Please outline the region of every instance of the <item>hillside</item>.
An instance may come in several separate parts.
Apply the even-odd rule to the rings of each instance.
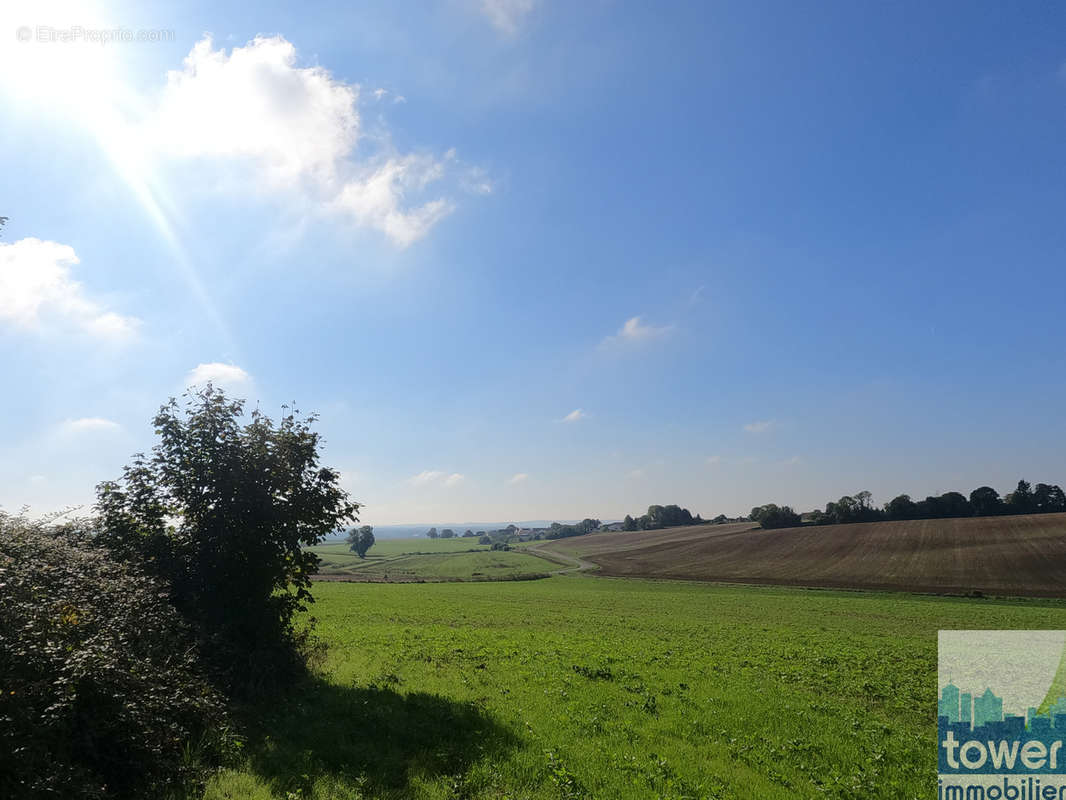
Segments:
[[[747,525],[706,525],[647,532],[598,534],[550,543],[547,548],[595,563],[608,576],[649,577],[819,587],[879,589],[931,592],[1053,596],[1066,596],[1066,514],[903,521],[763,530]]]

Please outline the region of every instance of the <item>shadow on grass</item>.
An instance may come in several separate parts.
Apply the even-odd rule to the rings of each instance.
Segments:
[[[353,688],[334,685],[317,678],[297,689],[289,699],[270,706],[249,709],[247,753],[253,771],[271,783],[275,792],[310,792],[315,781],[325,777],[354,785],[366,793],[404,796],[412,780],[448,776],[460,778],[478,761],[499,757],[519,743],[513,732],[496,722],[473,703],[461,703],[428,693],[401,694],[389,688]]]

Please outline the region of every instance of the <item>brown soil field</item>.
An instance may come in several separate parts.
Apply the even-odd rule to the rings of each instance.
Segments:
[[[547,548],[595,563],[603,575],[821,587],[911,591],[956,594],[979,592],[991,595],[1066,597],[1066,514],[902,521],[763,530],[750,524],[693,526],[646,532],[592,534],[548,543]]]

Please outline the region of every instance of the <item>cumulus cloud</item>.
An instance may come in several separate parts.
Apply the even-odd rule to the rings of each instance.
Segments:
[[[762,421],[755,421],[744,425],[743,430],[748,433],[759,434],[767,433],[775,426],[775,422],[772,420],[766,420]]]
[[[461,483],[465,480],[465,476],[458,473],[453,473],[444,480],[444,486],[449,487],[455,486]]]
[[[410,193],[420,191],[443,176],[443,164],[427,156],[411,156],[392,158],[345,184],[333,202],[334,208],[346,214],[359,224],[380,230],[401,247],[405,247],[424,236],[433,226],[453,210],[453,204],[442,198],[434,199],[416,207],[405,207],[404,198]]]
[[[517,473],[507,480],[508,485],[515,485],[523,482],[527,480],[529,476],[525,473]]]
[[[589,416],[581,408],[577,408],[562,418],[562,422],[573,423]]]
[[[233,391],[247,389],[251,383],[251,376],[243,369],[235,365],[216,362],[199,364],[186,375],[185,386],[196,386],[211,383],[217,387]]]
[[[495,28],[501,33],[508,35],[515,35],[524,20],[533,9],[536,4],[536,0],[481,0],[481,10]]]
[[[139,319],[107,310],[89,296],[82,285],[72,277],[71,267],[80,263],[72,246],[26,237],[13,243],[0,243],[0,321],[24,329],[38,329],[51,324],[68,325],[99,339],[121,340],[133,338],[140,324]]]
[[[92,432],[116,431],[122,428],[119,424],[109,419],[98,417],[85,417],[87,418],[69,419],[63,422],[61,426],[62,432],[74,434]]]
[[[626,321],[616,334],[606,337],[601,344],[606,347],[614,345],[644,342],[662,338],[674,330],[674,325],[656,326],[645,324],[640,316],[635,316]]]
[[[338,80],[322,66],[298,67],[296,47],[281,36],[258,37],[241,47],[215,49],[210,36],[195,44],[180,70],[171,71],[151,115],[143,124],[138,138],[159,154],[177,159],[212,159],[251,168],[256,189],[281,192],[298,192],[309,206],[382,232],[399,247],[405,247],[424,236],[455,207],[445,196],[427,197],[430,185],[444,181],[450,168],[462,172],[452,151],[439,158],[425,154],[399,154],[390,144],[386,133],[363,136],[358,106],[359,86]],[[378,88],[368,93],[379,102],[388,92]]]
[[[145,130],[156,147],[173,156],[241,158],[257,161],[269,177],[280,182],[312,175],[332,177],[341,159],[352,149],[358,137],[357,88],[337,81],[322,67],[297,68],[295,47],[281,36],[256,38],[243,47],[234,47],[228,56],[223,49],[215,50],[210,36],[198,41],[184,61],[182,69],[170,71],[154,115],[149,120]]]

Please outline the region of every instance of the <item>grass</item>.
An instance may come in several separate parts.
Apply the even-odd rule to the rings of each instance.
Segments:
[[[904,800],[934,796],[935,779],[936,631],[941,628],[1065,628],[1066,602],[1051,600],[1009,601],[558,576],[535,583],[316,584],[321,634],[330,646],[325,678],[307,684],[288,704],[261,710],[242,768],[222,772],[209,786],[204,800],[227,798],[605,798],[880,798]]]
[[[369,552],[379,556],[390,556],[413,553],[450,553],[463,552],[474,549],[481,550],[490,550],[489,545],[480,545],[477,538],[432,539],[421,537],[413,538],[377,539]],[[312,548],[316,551],[340,553],[348,551],[348,544],[342,542],[318,545]]]
[[[321,557],[320,573],[326,576],[371,581],[387,579],[391,581],[510,580],[542,576],[558,567],[545,559],[515,551],[493,551],[487,546],[478,545],[476,538],[445,540],[417,539],[384,540],[375,543],[365,559],[360,559],[344,544],[317,545],[311,549]]]

